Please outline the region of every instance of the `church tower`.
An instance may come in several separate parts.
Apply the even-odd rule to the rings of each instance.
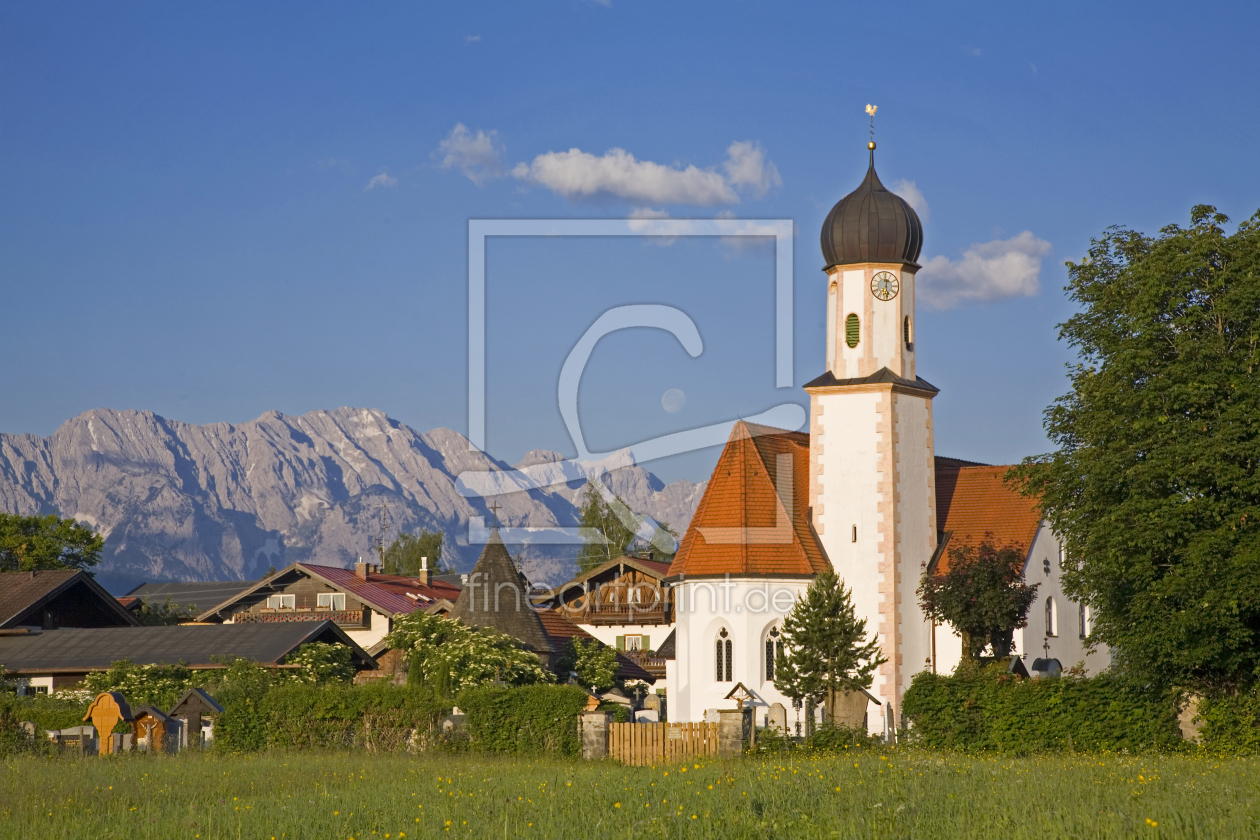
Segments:
[[[918,606],[916,588],[936,546],[932,403],[938,389],[916,376],[915,283],[923,236],[921,221],[905,200],[884,188],[875,171],[874,142],[870,142],[870,165],[862,184],[833,207],[823,224],[821,242],[825,262],[827,343],[824,373],[804,386],[811,399],[809,489],[812,523],[832,567],[852,590],[857,613],[866,620],[868,633],[877,633],[887,663],[880,667],[871,690],[900,717],[900,699],[912,676],[931,662],[931,628]],[[871,729],[881,728],[876,715],[870,715]]]

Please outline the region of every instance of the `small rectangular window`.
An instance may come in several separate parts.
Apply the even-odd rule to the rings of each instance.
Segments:
[[[342,593],[319,593],[317,596],[317,608],[337,611],[345,611],[345,595]]]
[[[272,609],[295,609],[295,595],[277,594],[268,597],[267,606]]]
[[[642,650],[642,635],[627,635],[624,637],[625,643],[625,650],[630,651],[638,651]]]

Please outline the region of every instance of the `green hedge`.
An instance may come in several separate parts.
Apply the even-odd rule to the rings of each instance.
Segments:
[[[474,749],[503,753],[527,753],[550,752],[565,755],[578,755],[581,746],[577,715],[586,707],[588,696],[581,688],[569,685],[533,685],[517,687],[502,687],[492,686],[469,689],[459,695],[457,705],[464,713],[470,744]]]
[[[1205,697],[1199,703],[1198,716],[1201,721],[1201,735],[1203,746],[1214,751],[1236,753],[1260,753],[1260,697],[1255,690],[1231,696]]]
[[[360,686],[285,684],[258,695],[239,696],[228,702],[215,727],[215,748],[233,751],[254,751],[264,749],[352,748],[373,751],[390,751],[422,748],[433,742],[437,723],[444,710],[430,695],[413,687],[384,684]]]
[[[903,698],[903,712],[912,726],[907,735],[915,743],[927,748],[1020,753],[1069,749],[1126,751],[1176,749],[1183,745],[1176,719],[1176,703],[1171,696],[1151,696],[1108,674],[1087,678],[1069,676],[1034,680],[1016,679],[1000,666],[993,665],[982,669],[964,667],[950,676],[922,673],[915,677]]]
[[[45,730],[63,729],[85,725],[83,718],[90,703],[79,699],[67,699],[56,694],[50,695],[40,694],[21,696],[0,693],[0,718],[14,722],[31,721],[35,723],[38,732],[41,736]]]

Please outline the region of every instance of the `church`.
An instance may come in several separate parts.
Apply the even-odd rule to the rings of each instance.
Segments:
[[[774,685],[774,659],[783,618],[820,572],[833,570],[852,590],[855,607],[886,657],[869,691],[883,708],[868,708],[869,728],[878,732],[886,713],[899,721],[902,695],[919,671],[951,672],[961,658],[961,641],[950,627],[937,627],[921,613],[916,592],[923,575],[945,568],[949,548],[990,539],[998,546],[1017,545],[1025,555],[1025,579],[1040,586],[1025,629],[1016,632],[1015,651],[1031,668],[1034,658],[1058,659],[1065,668],[1080,664],[1093,673],[1109,664],[1108,651],[1089,648],[1089,610],[1066,600],[1059,582],[1063,556],[1060,541],[1040,518],[1035,503],[1003,485],[1005,468],[935,456],[932,406],[940,391],[919,375],[915,296],[924,229],[907,201],[885,188],[876,174],[872,141],[869,168],[862,183],[831,209],[821,231],[827,331],[822,373],[803,387],[811,399],[808,433],[737,422],[667,574],[673,622],[666,681],[671,721],[700,721],[719,708],[730,708],[737,685],[758,712],[758,725],[771,703],[792,704]]]

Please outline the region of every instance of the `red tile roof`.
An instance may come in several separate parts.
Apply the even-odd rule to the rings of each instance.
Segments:
[[[995,547],[1017,546],[1027,553],[1042,521],[1036,501],[1023,496],[1003,482],[1009,466],[975,466],[965,467],[945,466],[938,463],[936,474],[937,528],[949,536],[936,567],[937,572],[947,571],[949,550],[956,547],[978,545],[990,534]]]
[[[670,576],[761,575],[809,576],[831,570],[809,524],[809,435],[739,421],[734,427],[670,569]],[[781,483],[785,489],[782,499],[775,487]]]
[[[426,606],[439,599],[456,600],[460,592],[459,588],[443,581],[431,581],[428,586],[423,586],[413,577],[383,574],[373,572],[368,574],[366,581],[358,577],[354,569],[299,563],[299,567],[321,577],[334,586],[343,590],[386,614],[407,613]]]

